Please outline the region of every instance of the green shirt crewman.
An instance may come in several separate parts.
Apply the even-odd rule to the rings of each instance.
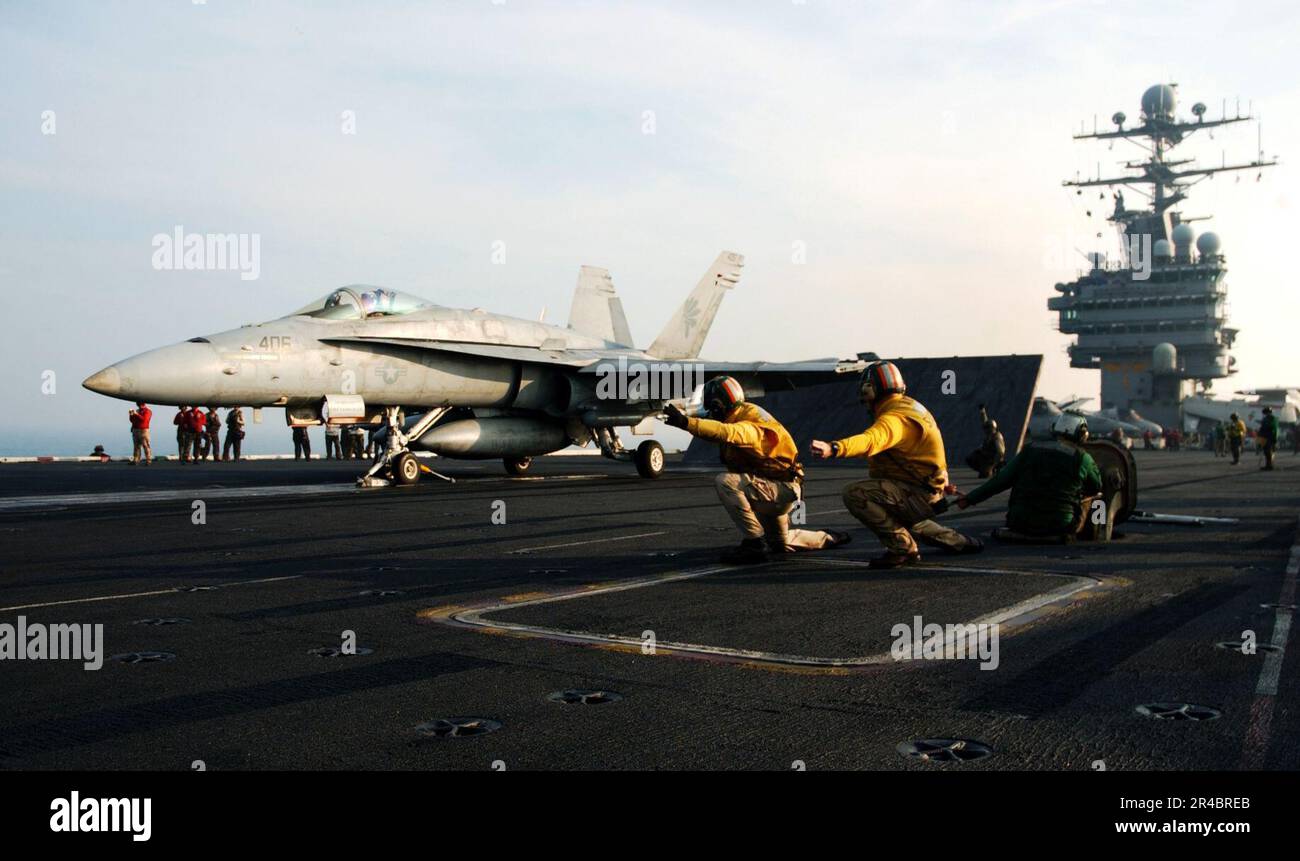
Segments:
[[[1031,444],[1014,457],[1003,469],[958,502],[960,508],[978,504],[1009,488],[1011,492],[1007,516],[1007,526],[1016,533],[1033,537],[1061,536],[1073,534],[1081,519],[1081,500],[1102,491],[1102,480],[1096,461],[1077,444],[1087,440],[1087,426],[1082,417],[1066,414],[1057,419],[1052,428],[1054,437],[1052,441]]]

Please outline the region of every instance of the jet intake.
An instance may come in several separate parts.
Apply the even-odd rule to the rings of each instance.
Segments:
[[[524,417],[489,417],[457,420],[437,425],[423,435],[416,444],[439,455],[458,458],[475,459],[534,456],[552,452],[570,445],[570,440],[563,423]]]

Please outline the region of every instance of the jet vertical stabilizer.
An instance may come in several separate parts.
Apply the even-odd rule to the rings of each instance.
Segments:
[[[631,334],[621,302],[615,291],[610,274],[606,269],[590,266],[581,266],[572,302],[568,325],[569,329],[625,346],[633,347]]]
[[[739,281],[744,263],[744,255],[723,251],[697,284],[686,301],[677,311],[647,351],[653,357],[666,359],[688,359],[698,357],[725,293]]]

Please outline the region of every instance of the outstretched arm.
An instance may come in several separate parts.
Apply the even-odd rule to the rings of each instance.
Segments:
[[[920,428],[905,421],[902,417],[891,413],[883,416],[862,433],[829,443],[814,439],[811,450],[815,456],[820,458],[833,457],[841,458],[868,457],[891,448],[906,440],[910,433],[921,433]]]
[[[964,508],[981,502],[1012,487],[1021,468],[1023,453],[1018,454],[1004,467],[972,492],[964,497],[959,507]]]

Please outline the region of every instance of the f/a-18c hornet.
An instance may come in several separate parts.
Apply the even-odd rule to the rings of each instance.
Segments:
[[[697,359],[725,293],[738,282],[745,259],[737,253],[722,252],[647,350],[637,350],[607,270],[581,266],[567,328],[492,313],[443,307],[407,294],[365,284],[342,287],[282,318],[192,339],[127,358],[90,376],[82,385],[94,392],[130,401],[177,405],[284,407],[288,425],[377,425],[384,444],[361,484],[415,483],[423,472],[435,474],[412,454],[413,447],[456,459],[502,459],[509,474],[523,474],[535,456],[594,441],[606,458],[634,462],[641,477],[657,478],[665,466],[661,444],[646,439],[633,452],[625,449],[615,429],[627,426],[644,434],[670,401],[687,401],[709,376],[724,373],[738,378],[750,398],[768,391],[831,382],[840,374],[858,372],[862,363],[829,359],[790,363],[725,363]]]

